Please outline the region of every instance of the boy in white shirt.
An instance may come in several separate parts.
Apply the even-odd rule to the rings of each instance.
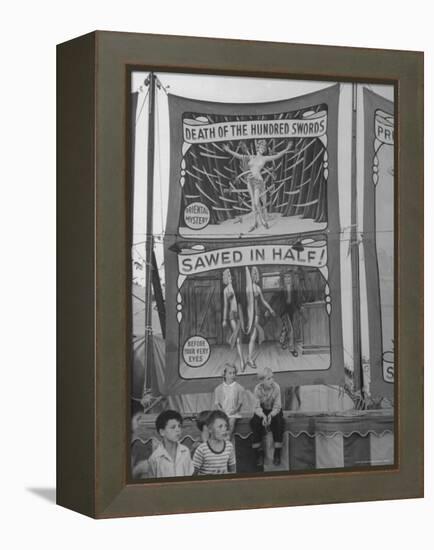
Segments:
[[[153,478],[191,476],[194,470],[189,449],[185,446],[179,443],[182,431],[182,417],[179,412],[172,410],[166,410],[158,415],[156,422],[156,428],[158,433],[162,439],[161,443],[153,453],[149,459],[149,476]]]

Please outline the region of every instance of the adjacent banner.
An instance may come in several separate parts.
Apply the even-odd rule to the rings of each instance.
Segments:
[[[344,382],[340,274],[340,237],[337,171],[337,130],[339,86],[335,85],[320,91],[290,100],[257,104],[227,104],[196,101],[169,94],[171,141],[171,158],[168,215],[164,240],[166,291],[166,387],[160,389],[167,394],[211,391],[221,377],[226,363],[235,364],[243,387],[253,387],[258,369],[271,366],[278,382],[284,386]]]
[[[365,141],[363,241],[365,262],[367,305],[369,332],[369,350],[363,350],[366,366],[370,366],[370,375],[371,379],[370,390],[373,396],[393,398],[394,378],[394,242],[394,108],[393,103],[366,89],[364,91]]]

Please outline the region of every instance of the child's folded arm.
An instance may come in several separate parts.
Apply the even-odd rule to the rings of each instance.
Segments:
[[[276,391],[274,400],[272,410],[270,414],[273,418],[275,416],[281,411],[282,407],[281,396],[280,388],[276,383]]]
[[[197,475],[198,474],[203,463],[203,455],[202,451],[201,446],[199,446],[194,453],[193,460],[193,464],[194,470],[193,475]]]
[[[214,407],[220,410],[222,410],[222,406],[220,402],[221,385],[219,385],[214,391]]]
[[[238,401],[238,405],[237,412],[240,411],[243,405],[245,397],[245,389],[240,385],[239,384]]]
[[[255,404],[254,410],[254,414],[255,414],[261,418],[265,418],[266,415],[264,413],[260,402],[259,400],[259,398]]]
[[[149,459],[148,464],[149,469],[148,470],[148,476],[152,478],[157,477],[157,471],[155,459],[152,455]]]
[[[232,444],[231,448],[231,452],[229,456],[228,463],[228,472],[231,473],[236,473],[236,462],[235,449]]]

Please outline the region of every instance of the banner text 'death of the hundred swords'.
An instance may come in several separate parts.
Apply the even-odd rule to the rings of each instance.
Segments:
[[[306,117],[302,120],[290,120],[280,121],[272,120],[214,123],[209,123],[208,121],[192,120],[184,120],[184,125],[183,130],[185,142],[192,144],[197,143],[217,142],[244,139],[285,138],[313,138],[320,137],[326,134],[327,128],[327,113],[314,113],[315,118]]]

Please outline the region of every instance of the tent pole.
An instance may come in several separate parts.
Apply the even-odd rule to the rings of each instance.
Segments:
[[[152,302],[151,279],[153,243],[153,201],[154,179],[154,161],[155,139],[155,74],[151,71],[145,83],[149,88],[148,119],[148,145],[147,168],[147,197],[146,230],[145,277],[145,291],[146,295],[145,316],[145,330],[144,353],[145,364],[144,367],[144,378],[143,395],[145,394],[148,386],[148,377],[152,355]]]
[[[351,185],[351,245],[350,249],[351,253],[353,300],[353,355],[354,391],[362,390],[363,381],[361,349],[361,327],[360,304],[359,242],[357,180],[357,104],[358,84],[352,83],[352,162]]]
[[[158,268],[154,249],[152,251],[152,284],[154,292],[160,323],[163,339],[165,339],[166,316],[165,311],[165,304]]]

